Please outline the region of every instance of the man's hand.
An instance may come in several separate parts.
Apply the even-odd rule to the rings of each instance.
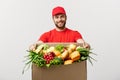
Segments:
[[[38,44],[34,44],[30,45],[29,49],[30,51],[34,51],[36,49],[37,45]]]
[[[37,42],[31,45],[30,45],[29,49],[30,51],[34,51],[39,44],[43,43],[43,41],[37,41]]]
[[[77,42],[78,43],[79,43],[81,47],[87,48],[90,49],[90,45],[87,43],[82,39],[78,39]]]

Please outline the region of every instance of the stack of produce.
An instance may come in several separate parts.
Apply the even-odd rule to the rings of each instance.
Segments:
[[[90,61],[90,57],[91,58],[89,54],[93,52],[90,52],[90,49],[88,49],[78,46],[75,44],[71,44],[73,43],[65,45],[59,44],[52,46],[48,45],[50,44],[42,44],[38,46],[37,46],[36,50],[32,51],[28,51],[29,53],[27,57],[28,63],[27,61],[26,65],[32,63],[36,64],[38,67],[42,67],[45,66],[50,67],[52,65],[66,65],[71,64],[75,62],[79,62],[89,59]]]

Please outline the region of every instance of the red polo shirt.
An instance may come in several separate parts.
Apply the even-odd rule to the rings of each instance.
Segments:
[[[39,39],[40,40],[44,42],[76,42],[77,40],[82,38],[82,35],[77,31],[75,31],[67,28],[63,31],[58,31],[55,29],[48,31],[50,32],[45,32],[44,35],[43,33]]]

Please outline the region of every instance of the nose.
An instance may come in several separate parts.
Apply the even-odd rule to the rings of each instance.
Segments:
[[[58,17],[58,21],[61,21],[63,19],[60,17]]]

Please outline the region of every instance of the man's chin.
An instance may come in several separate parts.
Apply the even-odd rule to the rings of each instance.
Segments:
[[[64,26],[55,26],[59,29],[64,29],[66,27]]]
[[[63,30],[65,28],[65,24],[63,25],[57,25],[56,23],[56,27],[59,29]]]

